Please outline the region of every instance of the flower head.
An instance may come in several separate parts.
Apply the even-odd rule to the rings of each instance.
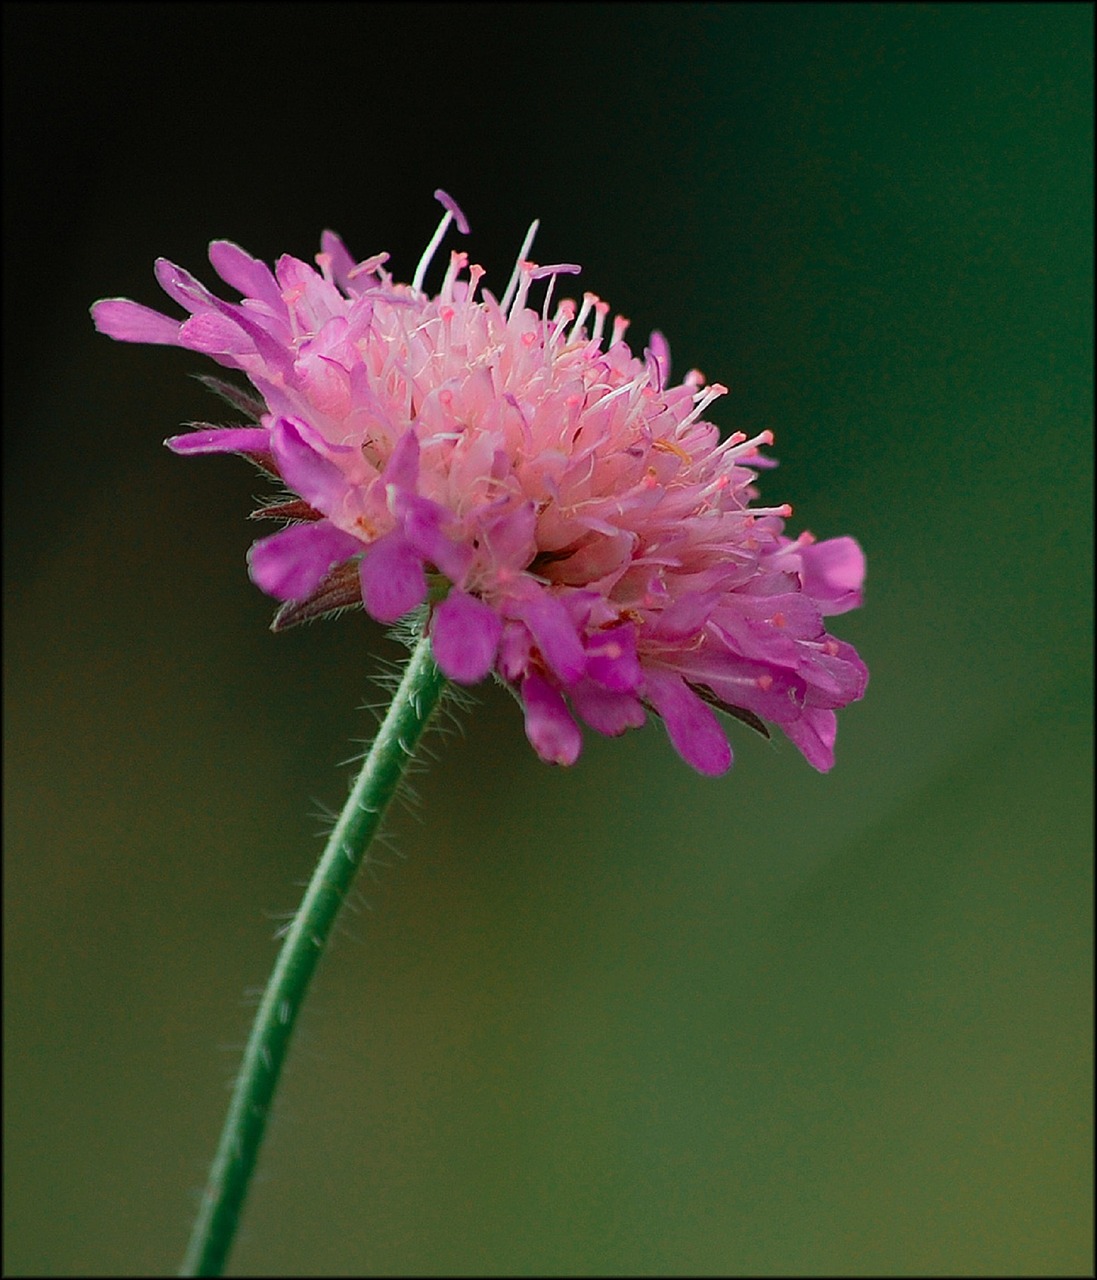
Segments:
[[[282,602],[275,628],[360,602],[375,619],[389,623],[424,605],[435,660],[449,679],[472,685],[493,671],[518,695],[531,744],[545,761],[573,763],[581,748],[579,721],[609,736],[642,724],[649,709],[663,719],[675,749],[701,773],[719,774],[731,765],[731,751],[714,706],[765,732],[764,719],[778,724],[818,770],[832,767],[837,709],[862,696],[868,673],[853,648],[827,634],[822,618],[859,606],[865,561],[856,541],[783,536],[787,506],[753,506],[755,472],[772,435],[721,437],[703,415],[725,388],[694,373],[669,386],[669,349],[659,332],[639,359],[623,339],[628,324],[592,293],[551,304],[556,277],[579,272],[573,264],[538,266],[528,259],[535,222],[501,299],[480,286],[485,270],[454,251],[437,295],[423,291],[425,272],[451,221],[467,234],[463,213],[445,193],[437,192],[446,212],[409,285],[394,282],[382,253],[356,263],[336,234],[325,231],[316,267],[284,255],[273,271],[227,240],[210,245],[211,265],[244,299],[225,303],[172,263],[157,261],[156,278],[189,318],[175,320],[127,299],[103,299],[92,308],[97,329],[119,340],[184,346],[245,374],[261,397],[250,426],[201,426],[166,443],[180,454],[232,452],[245,455],[282,482],[290,496],[255,513],[290,523],[251,546],[248,570],[259,587]],[[251,403],[245,393],[209,381],[241,408]],[[529,306],[531,289],[546,280],[542,306]]]

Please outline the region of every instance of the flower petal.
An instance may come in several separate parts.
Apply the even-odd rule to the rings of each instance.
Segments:
[[[264,428],[236,428],[210,428],[193,431],[187,434],[168,438],[164,443],[170,449],[179,455],[226,453],[270,453],[270,433]]]
[[[862,587],[865,574],[865,556],[859,544],[852,537],[839,537],[807,546],[801,551],[803,588],[806,594],[814,599],[823,615],[837,615],[858,607],[862,604]]]
[[[459,683],[475,684],[487,675],[494,663],[502,632],[502,621],[492,607],[455,588],[434,611],[430,631],[433,652],[438,665],[446,676]]]
[[[576,711],[583,721],[598,732],[608,736],[616,736],[631,728],[640,728],[646,720],[645,709],[637,697],[630,693],[613,691],[590,679],[583,679],[569,687],[569,694]]]
[[[575,627],[564,605],[556,598],[540,590],[537,594],[521,602],[513,611],[525,623],[548,665],[565,685],[571,684],[584,673],[586,658]]]
[[[347,478],[337,465],[321,454],[316,446],[315,433],[284,418],[275,421],[270,434],[270,448],[279,467],[280,473],[287,486],[318,510],[330,514],[344,501],[350,489]]]
[[[460,583],[472,559],[472,549],[467,544],[454,542],[442,532],[441,524],[451,518],[445,508],[425,498],[399,492],[393,504],[394,512],[400,520],[405,537],[423,558],[437,566],[453,583]]]
[[[384,623],[394,622],[427,599],[427,585],[421,557],[400,534],[390,534],[382,537],[368,547],[360,567],[363,598],[367,611],[378,621]]]
[[[163,345],[179,345],[178,339],[181,323],[152,309],[125,298],[111,298],[98,301],[91,307],[91,313],[96,329],[109,337],[122,341]]]
[[[640,685],[642,674],[637,655],[635,628],[630,622],[596,632],[586,643],[586,673],[608,690],[633,693]]]
[[[182,324],[179,333],[179,344],[188,349],[212,355],[228,355],[232,357],[255,354],[255,344],[251,337],[231,318],[212,311],[204,311],[192,316]]]
[[[660,669],[646,669],[645,674],[645,696],[664,721],[672,744],[683,759],[700,773],[710,776],[719,776],[731,766],[733,758],[731,748],[714,712],[676,673]]]
[[[783,730],[812,766],[820,772],[828,772],[835,763],[834,750],[837,728],[837,720],[834,710],[808,707],[795,720],[782,724]]]
[[[219,239],[209,245],[209,259],[219,276],[242,294],[264,302],[278,314],[284,314],[285,305],[273,274],[266,264],[255,258],[233,242]]]
[[[254,543],[248,553],[249,572],[252,579],[262,590],[280,600],[301,600],[310,595],[326,576],[333,566],[361,551],[363,545],[356,539],[324,520],[308,524],[292,526]]]
[[[530,673],[524,679],[521,688],[527,738],[540,757],[547,762],[565,765],[573,764],[581,751],[581,734],[560,693],[538,674]]]
[[[414,429],[408,429],[397,441],[382,473],[382,478],[385,485],[394,485],[399,489],[414,492],[418,478],[419,466],[419,443]]]
[[[321,252],[329,258],[331,266],[332,276],[338,286],[345,292],[349,292],[349,274],[356,264],[354,259],[337,233],[325,229],[321,238]]]

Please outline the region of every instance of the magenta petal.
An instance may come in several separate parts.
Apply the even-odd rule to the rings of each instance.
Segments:
[[[824,615],[837,615],[858,607],[862,604],[862,586],[865,574],[865,556],[859,544],[851,537],[839,537],[808,546],[801,551],[803,589],[814,600]]]
[[[219,240],[211,243],[209,247],[209,259],[220,278],[235,288],[243,295],[263,302],[272,307],[277,315],[285,312],[285,305],[273,274],[266,264],[255,258],[231,241]]]
[[[338,234],[326,229],[321,235],[321,252],[330,258],[332,276],[338,286],[345,292],[349,292],[349,274],[357,264]]]
[[[565,685],[570,685],[584,674],[586,657],[574,624],[562,603],[556,598],[542,591],[535,596],[521,603],[516,612],[526,624],[547,663]]]
[[[805,708],[802,715],[790,723],[786,722],[781,726],[789,738],[800,750],[810,765],[820,772],[828,772],[834,765],[834,748],[837,730],[837,719],[834,710],[814,708]]]
[[[401,490],[414,492],[418,481],[419,463],[419,443],[414,429],[409,429],[398,440],[382,472],[382,478],[385,485],[394,485]]]
[[[454,583],[461,581],[473,556],[471,547],[451,540],[441,530],[442,522],[451,518],[444,508],[427,499],[405,493],[399,495],[393,507],[401,522],[404,535],[426,561],[433,563]]]
[[[158,258],[154,265],[155,276],[162,289],[175,301],[193,314],[206,309],[216,309],[216,299],[191,273],[164,258]]]
[[[569,688],[569,695],[577,713],[587,725],[606,736],[617,736],[631,728],[639,728],[645,723],[646,713],[642,704],[633,694],[626,692],[615,692],[590,679],[583,679]]]
[[[697,591],[685,593],[662,611],[655,620],[653,632],[663,639],[683,639],[695,635],[707,622],[720,598],[719,591]]]
[[[170,318],[150,308],[125,298],[110,298],[96,302],[90,310],[96,330],[119,341],[166,345],[177,345],[181,322]]]
[[[661,331],[655,330],[651,333],[648,350],[655,365],[656,378],[655,384],[658,389],[665,387],[669,376],[671,366],[669,345],[665,336]]]
[[[541,676],[531,672],[523,681],[521,691],[525,715],[525,728],[528,739],[541,758],[547,762],[565,765],[573,764],[581,751],[581,734],[560,693]]]
[[[232,319],[213,311],[202,311],[191,317],[181,325],[178,343],[185,348],[213,355],[225,354],[233,356],[254,354],[256,348],[253,339]]]
[[[336,465],[318,451],[308,437],[309,432],[284,418],[280,418],[274,423],[270,436],[270,448],[278,464],[280,473],[287,486],[317,510],[328,513],[340,504],[350,491],[348,479]]]
[[[248,554],[249,573],[252,579],[262,590],[280,600],[299,600],[309,596],[334,566],[362,550],[362,544],[355,538],[325,521],[293,526],[253,543]]]
[[[271,446],[270,433],[264,428],[215,428],[198,430],[187,434],[168,438],[164,443],[170,449],[178,454],[251,453],[269,453]]]
[[[434,612],[430,634],[435,659],[445,675],[458,683],[473,684],[484,678],[493,667],[502,632],[502,623],[495,611],[483,602],[455,588]]]
[[[421,557],[400,535],[388,534],[369,546],[361,564],[360,573],[364,601],[367,611],[378,621],[385,623],[394,622],[426,599],[427,585]]]
[[[639,687],[642,675],[636,649],[636,638],[635,627],[629,623],[595,632],[587,641],[586,658],[586,674],[608,690],[631,693]]]
[[[714,712],[677,674],[665,670],[649,669],[645,672],[646,680],[645,696],[664,721],[672,744],[683,759],[700,773],[710,776],[720,775],[730,767],[733,758],[730,746]]]

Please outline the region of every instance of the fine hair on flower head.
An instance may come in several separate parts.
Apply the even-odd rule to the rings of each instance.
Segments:
[[[424,290],[425,277],[452,222],[465,235],[470,226],[453,198],[438,190],[444,214],[408,285],[393,280],[384,252],[356,262],[337,235],[324,231],[315,266],[285,254],[271,269],[228,240],[210,244],[210,264],[243,301],[223,302],[183,269],[160,259],[155,272],[162,289],[189,314],[180,321],[126,299],[106,299],[92,308],[96,327],[118,340],[181,346],[245,374],[259,396],[250,425],[201,425],[166,442],[177,454],[239,453],[258,465],[287,491],[254,515],[287,523],[254,543],[247,558],[252,581],[280,602],[276,630],[356,604],[385,624],[422,609],[435,660],[449,680],[472,685],[494,672],[521,701],[528,739],[544,761],[573,764],[581,749],[580,723],[609,736],[642,725],[649,710],[661,718],[679,755],[702,774],[722,774],[733,760],[718,710],[765,731],[765,721],[779,726],[819,771],[833,766],[837,710],[864,695],[868,672],[853,647],[829,635],[822,619],[860,605],[865,558],[853,538],[786,537],[787,505],[759,506],[755,480],[772,433],[722,438],[705,414],[726,389],[693,371],[671,386],[669,346],[657,331],[640,357],[624,341],[628,324],[593,293],[553,301],[560,278],[580,272],[573,263],[539,266],[528,258],[538,223],[533,222],[501,297],[484,287],[486,272],[462,251],[451,251],[437,294]],[[240,409],[252,405],[245,393],[210,379]]]

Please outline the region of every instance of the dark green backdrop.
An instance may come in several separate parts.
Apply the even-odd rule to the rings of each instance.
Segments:
[[[261,256],[312,255],[330,225],[362,256],[384,248],[407,279],[435,222],[434,187],[448,188],[470,216],[474,256],[505,280],[528,219],[541,216],[540,261],[568,261],[643,334],[663,328],[677,360],[731,386],[715,417],[726,429],[775,430],[781,468],[764,479],[766,497],[795,503],[794,527],[861,538],[870,564],[865,610],[836,621],[872,668],[867,700],[842,714],[837,769],[817,777],[788,744],[769,746],[733,726],[737,767],[718,782],[693,776],[654,726],[616,742],[593,739],[570,772],[536,762],[510,699],[491,687],[420,783],[421,821],[398,817],[390,866],[377,868],[318,975],[233,1264],[238,1273],[1058,1274],[1091,1272],[1092,6],[5,5],[5,1271],[9,1274],[165,1274],[177,1266],[275,928],[319,851],[317,805],[340,802],[375,655],[394,651],[361,616],[276,637],[243,565],[255,476],[235,459],[178,460],[159,445],[182,422],[215,413],[189,353],[118,346],[93,334],[87,305],[115,293],[160,305],[151,263],[161,253],[205,276],[205,243],[228,236]]]

